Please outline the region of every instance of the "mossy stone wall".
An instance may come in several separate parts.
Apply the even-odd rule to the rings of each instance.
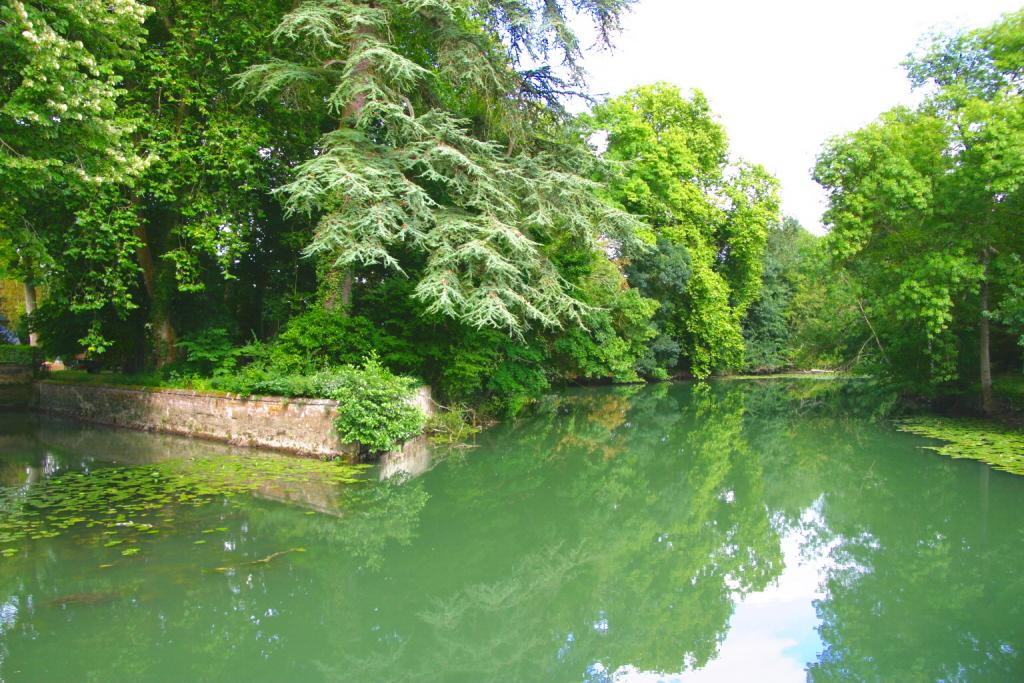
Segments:
[[[31,366],[27,365],[6,363],[0,363],[0,409],[11,410],[27,409],[33,396],[32,387],[33,374]]]
[[[340,441],[332,425],[338,403],[332,400],[272,397],[240,397],[228,394],[175,389],[100,386],[43,381],[35,384],[34,406],[41,411],[107,425],[211,439],[238,445],[270,448],[311,456],[356,458],[357,448]],[[415,403],[428,411],[430,406],[430,389],[423,386],[414,399]]]

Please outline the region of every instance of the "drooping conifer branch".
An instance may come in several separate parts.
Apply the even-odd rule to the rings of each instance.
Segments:
[[[451,96],[473,98],[519,116],[534,116],[547,98],[525,88],[508,52],[524,48],[536,57],[560,46],[566,63],[575,67],[578,46],[557,3],[527,4],[476,3],[439,0],[360,2],[356,0],[309,0],[285,16],[273,37],[294,47],[296,61],[275,61],[256,66],[243,73],[239,83],[258,99],[304,87],[314,93],[309,106],[324,106],[338,121],[338,128],[323,137],[314,156],[299,166],[293,180],[280,188],[289,210],[318,216],[318,227],[306,253],[342,270],[379,265],[403,273],[402,254],[409,250],[424,254],[427,264],[414,290],[429,312],[443,314],[477,327],[501,328],[518,335],[534,323],[551,328],[578,318],[581,308],[538,244],[556,226],[593,243],[602,234],[630,235],[636,221],[600,200],[592,182],[558,163],[553,155],[523,145],[511,154],[505,140],[482,134],[472,121],[453,114]],[[625,2],[579,7],[610,26]],[[409,35],[411,25],[420,43],[398,42],[395,35]]]

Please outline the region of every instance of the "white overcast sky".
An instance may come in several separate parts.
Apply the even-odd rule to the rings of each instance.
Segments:
[[[733,155],[762,164],[780,179],[783,211],[818,233],[825,195],[809,175],[817,154],[827,137],[859,128],[896,104],[915,102],[900,64],[925,32],[988,25],[1002,14],[1021,8],[1021,0],[844,0],[719,0],[695,2],[687,0],[640,0],[623,21],[624,29],[613,52],[589,52],[585,62],[593,92],[615,96],[635,85],[662,80],[703,91],[728,132]]]

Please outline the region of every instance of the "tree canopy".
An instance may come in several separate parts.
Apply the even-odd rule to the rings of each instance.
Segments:
[[[291,46],[292,60],[275,60],[252,66],[242,76],[239,84],[261,99],[278,94],[323,112],[338,124],[320,139],[313,156],[298,166],[295,177],[280,189],[289,210],[315,216],[319,222],[306,254],[321,257],[329,271],[381,265],[401,274],[403,250],[426,258],[413,293],[429,313],[440,313],[478,328],[493,327],[520,334],[531,322],[552,328],[579,319],[579,305],[554,267],[536,245],[554,231],[569,232],[593,243],[603,229],[618,232],[633,229],[628,217],[599,200],[592,184],[557,151],[566,144],[539,138],[552,114],[549,96],[534,85],[535,72],[516,71],[520,50],[541,58],[557,48],[571,67],[579,48],[556,2],[542,5],[444,2],[305,2],[284,17],[272,37]],[[585,5],[604,33],[611,30],[624,2]],[[520,141],[518,137],[531,120],[539,129]]]
[[[606,157],[625,164],[625,169],[607,191],[617,202],[646,222],[648,249],[626,249],[627,271],[643,294],[663,301],[656,320],[665,353],[666,366],[675,368],[681,356],[695,375],[705,377],[712,371],[742,366],[744,350],[741,320],[760,290],[765,245],[769,226],[778,220],[777,183],[761,166],[730,162],[725,131],[712,115],[707,99],[697,90],[687,99],[675,86],[661,83],[636,88],[596,108],[593,118],[594,130],[607,134]]]
[[[991,320],[1012,324],[1023,242],[1016,226],[1024,174],[1022,107],[1015,64],[1021,59],[1019,42],[1008,37],[1019,34],[1022,14],[1010,15],[991,28],[939,37],[906,62],[913,84],[927,89],[926,99],[917,109],[896,108],[863,129],[831,141],[820,156],[814,177],[829,191],[829,207],[824,217],[830,229],[829,247],[837,265],[849,273],[869,295],[865,315],[875,325],[883,371],[912,383],[936,386],[962,379],[964,372],[979,372],[985,409],[991,411]]]
[[[13,323],[53,356],[85,355],[98,365],[188,379],[238,373],[263,387],[277,374],[308,373],[377,356],[389,370],[419,376],[447,400],[515,413],[554,385],[585,382],[620,382],[817,366],[866,369],[915,392],[939,393],[979,383],[991,409],[991,376],[1018,366],[1024,342],[1024,267],[1017,217],[1023,171],[1020,13],[984,29],[934,36],[906,62],[908,77],[926,94],[920,107],[893,109],[871,124],[827,143],[814,172],[829,194],[828,237],[818,239],[781,215],[778,182],[760,165],[736,158],[706,96],[666,83],[639,85],[616,97],[597,99],[588,91],[580,27],[589,24],[600,48],[610,48],[632,0],[272,0],[74,2],[17,0],[0,10],[0,268],[7,311],[14,281],[20,281],[27,314]]]

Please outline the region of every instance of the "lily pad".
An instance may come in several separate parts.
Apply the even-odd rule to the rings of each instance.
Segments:
[[[0,487],[0,543],[13,545],[27,540],[53,538],[74,527],[94,528],[104,547],[114,547],[126,542],[125,534],[153,535],[170,528],[182,507],[200,506],[214,500],[251,493],[267,485],[304,484],[313,481],[325,484],[349,484],[364,481],[361,477],[367,466],[262,454],[240,454],[229,457],[179,459],[140,466],[98,468],[86,473],[70,472],[27,487]],[[17,548],[0,549],[0,555],[10,557],[17,553]],[[226,532],[228,527],[207,528],[203,533]]]

